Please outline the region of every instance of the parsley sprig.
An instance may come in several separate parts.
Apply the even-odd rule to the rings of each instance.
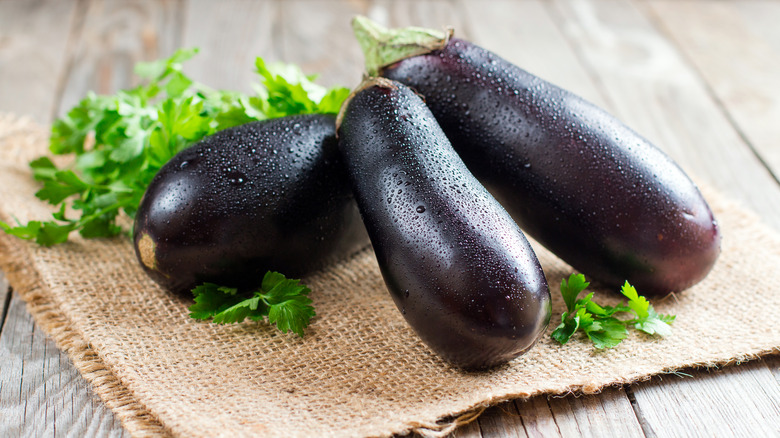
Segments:
[[[568,280],[563,279],[560,289],[567,309],[562,315],[562,323],[552,332],[552,338],[565,345],[578,330],[584,333],[593,343],[596,349],[613,348],[628,336],[628,327],[653,335],[668,336],[671,332],[671,324],[676,316],[658,314],[644,296],[639,295],[634,287],[626,281],[620,291],[628,300],[627,304],[621,303],[615,306],[602,306],[593,301],[594,292],[590,292],[584,298],[576,299],[590,285],[582,274],[572,274]],[[618,314],[633,314],[633,319],[617,319]]]
[[[137,87],[106,96],[90,93],[64,116],[53,124],[50,139],[50,152],[56,155],[70,155],[73,159],[66,168],[58,168],[50,158],[43,157],[30,162],[34,178],[43,184],[36,197],[58,208],[49,221],[34,221],[12,225],[0,221],[0,227],[7,233],[48,246],[66,241],[71,232],[77,231],[84,237],[107,237],[119,234],[124,231],[116,222],[122,212],[132,218],[149,183],[160,168],[177,153],[206,136],[223,129],[253,121],[305,113],[337,113],[349,90],[343,87],[326,88],[314,83],[315,76],[304,74],[298,66],[279,63],[268,64],[261,58],[256,59],[255,65],[260,81],[255,87],[256,95],[246,95],[231,91],[218,91],[196,82],[183,73],[181,65],[199,52],[197,48],[177,50],[170,58],[136,65],[135,73],[143,79]]]
[[[267,317],[269,322],[276,325],[278,329],[285,333],[291,331],[303,337],[304,329],[315,315],[311,300],[308,296],[310,289],[295,279],[288,279],[280,273],[270,271],[265,274],[260,288],[247,295],[239,293],[238,289],[220,286],[212,283],[205,283],[192,290],[196,301],[189,309],[191,318],[202,320],[211,319],[215,323],[221,324],[242,322],[247,318],[254,321],[260,321]]]

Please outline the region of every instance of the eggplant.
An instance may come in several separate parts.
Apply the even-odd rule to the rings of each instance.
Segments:
[[[382,76],[402,82],[422,94],[434,116],[469,169],[504,206],[525,232],[582,273],[615,288],[627,280],[645,295],[661,295],[686,289],[703,279],[711,269],[720,251],[720,232],[711,210],[692,180],[667,155],[610,114],[570,92],[541,79],[471,42],[446,36],[404,55],[385,58],[390,62],[382,68],[382,61],[375,67]],[[355,20],[356,31],[372,29],[373,41],[363,41],[367,54],[381,42],[381,30],[364,20]]]
[[[526,352],[543,333],[550,319],[550,293],[539,262],[522,232],[506,211],[470,173],[421,99],[406,86],[380,79],[365,82],[344,105],[338,127],[339,145],[359,208],[384,280],[396,305],[412,328],[430,348],[448,362],[465,369],[481,369],[504,363]]]
[[[362,223],[337,146],[334,116],[317,114],[293,116],[246,124],[217,132],[178,154],[162,167],[148,187],[136,215],[134,231],[134,243],[137,256],[146,272],[163,287],[178,292],[187,291],[204,282],[242,288],[260,285],[265,271],[272,270],[297,278],[353,253],[368,244],[368,238]]]

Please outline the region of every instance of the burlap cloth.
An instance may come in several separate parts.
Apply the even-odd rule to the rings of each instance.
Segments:
[[[305,279],[318,314],[303,339],[256,322],[222,326],[188,319],[188,300],[162,291],[139,269],[128,238],[74,241],[48,249],[0,233],[0,267],[24,299],[37,323],[67,352],[78,369],[133,435],[228,436],[378,436],[409,431],[446,431],[481,408],[507,399],[579,391],[587,393],[690,366],[709,366],[742,361],[780,350],[780,332],[777,325],[780,294],[772,284],[780,270],[780,237],[749,213],[710,190],[706,194],[723,230],[722,254],[710,275],[696,287],[654,304],[659,312],[677,314],[672,337],[661,340],[634,333],[617,348],[599,353],[580,339],[560,347],[548,335],[557,324],[564,306],[557,291],[561,280],[572,269],[541,248],[538,253],[553,292],[553,320],[547,334],[528,354],[490,372],[466,373],[446,365],[416,338],[388,296],[371,251],[361,252],[348,261]],[[47,132],[34,124],[7,115],[0,118],[0,218],[8,222],[13,216],[22,221],[48,218],[50,209],[32,196],[39,186],[32,180],[26,162],[46,152]]]

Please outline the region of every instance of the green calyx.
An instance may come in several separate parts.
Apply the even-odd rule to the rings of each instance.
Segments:
[[[382,68],[404,59],[443,48],[448,42],[452,34],[452,29],[441,31],[416,27],[412,27],[393,29],[388,29],[363,16],[356,16],[352,21],[353,31],[364,53],[367,72],[369,76],[378,76]]]

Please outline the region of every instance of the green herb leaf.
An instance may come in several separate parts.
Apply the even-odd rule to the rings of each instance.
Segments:
[[[589,283],[585,281],[584,275],[580,274],[571,274],[567,283],[566,278],[562,280],[560,288],[565,303],[569,312],[574,312],[576,300],[578,295],[589,286]]]
[[[237,289],[224,287],[211,283],[205,283],[192,290],[196,301],[189,309],[191,318],[204,320],[211,318],[214,323],[239,323],[247,318],[258,321],[267,317],[269,322],[276,325],[278,329],[285,333],[291,331],[303,337],[304,331],[315,314],[311,299],[307,297],[311,290],[296,279],[288,279],[280,273],[270,271],[265,274],[260,288],[248,294],[239,294]]]
[[[33,176],[35,180],[42,181],[51,181],[55,180],[57,171],[56,167],[49,157],[41,157],[29,163],[33,172]]]
[[[572,274],[568,280],[562,279],[561,293],[568,310],[562,314],[562,322],[552,333],[552,337],[561,344],[566,344],[579,329],[593,342],[594,347],[598,349],[613,348],[628,336],[628,326],[652,335],[667,336],[672,333],[670,324],[676,317],[657,314],[647,299],[639,295],[634,287],[626,281],[620,292],[629,299],[627,304],[621,303],[613,307],[609,306],[602,306],[593,301],[594,293],[588,293],[583,299],[577,299],[580,293],[586,289],[589,284],[581,274]],[[614,315],[632,313],[637,317],[629,320],[619,319]]]
[[[624,323],[616,318],[609,318],[601,319],[590,328],[585,330],[586,335],[593,343],[595,348],[600,349],[612,348],[618,345],[624,339],[628,336],[628,332]]]
[[[648,301],[643,297],[639,296],[635,288],[626,281],[621,289],[621,293],[629,299],[628,306],[632,309],[639,319],[644,319],[648,317],[650,305]]]
[[[325,113],[338,114],[342,104],[348,96],[350,92],[349,89],[342,87],[337,87],[329,90],[327,94],[323,97],[318,106],[318,112]]]
[[[579,318],[575,317],[569,318],[566,312],[562,316],[562,321],[560,325],[552,332],[551,336],[557,341],[561,344],[566,344],[576,331],[579,327]]]
[[[651,335],[658,335],[664,337],[669,336],[672,331],[670,325],[662,319],[655,315],[655,317],[644,320],[640,322],[635,323],[633,327],[637,329]]]
[[[651,335],[658,335],[664,337],[671,334],[671,324],[676,317],[672,315],[662,315],[658,314],[650,303],[643,297],[638,295],[634,287],[627,282],[621,288],[621,293],[629,299],[628,305],[635,314],[637,319],[629,321],[636,329]]]
[[[120,215],[134,216],[144,192],[158,170],[178,152],[216,131],[253,121],[304,113],[336,113],[349,91],[344,87],[325,88],[313,82],[314,76],[304,74],[299,67],[281,63],[267,64],[259,57],[256,62],[259,79],[254,96],[228,91],[217,91],[195,81],[183,73],[182,64],[198,53],[197,47],[177,50],[170,58],[136,65],[135,72],[144,80],[138,87],[120,91],[112,96],[101,96],[90,92],[64,116],[53,123],[50,139],[50,151],[57,155],[72,155],[73,161],[67,168],[59,169],[49,157],[42,157],[30,163],[34,178],[44,184],[36,194],[38,198],[60,208],[49,222],[35,221],[15,226],[1,224],[6,233],[46,245],[64,242],[73,230],[85,237],[104,237],[117,235],[123,231],[115,222]],[[65,218],[66,207],[79,211],[81,216],[77,219]]]
[[[1,221],[0,226],[6,233],[28,240],[33,240],[37,243],[43,246],[49,246],[66,241],[69,233],[75,229],[75,224],[71,223],[59,224],[52,221],[46,222],[32,221],[24,225],[12,227]]]
[[[223,305],[236,295],[237,289],[225,288],[213,283],[203,283],[192,290],[194,297],[195,304],[189,307],[190,315],[191,318],[202,320],[212,318],[220,309]],[[229,305],[232,306],[234,302]]]

